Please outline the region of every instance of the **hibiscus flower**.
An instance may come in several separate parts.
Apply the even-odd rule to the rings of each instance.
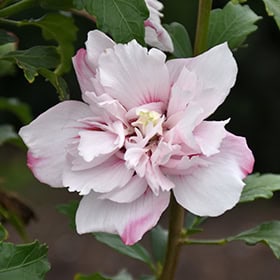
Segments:
[[[161,24],[161,19],[159,18],[163,17],[163,14],[159,12],[163,9],[163,4],[160,2],[156,0],[145,0],[145,2],[149,11],[149,15],[148,19],[144,22],[145,30],[145,42],[151,46],[156,47],[163,51],[172,52],[173,52],[174,49],[172,40],[169,35],[167,31],[165,30]]]
[[[69,191],[76,191],[83,196],[76,214],[77,233],[98,232],[118,233],[125,244],[131,245],[140,240],[145,232],[155,226],[169,203],[171,191],[179,204],[192,213],[202,216],[217,216],[232,208],[239,200],[244,184],[242,180],[252,169],[254,160],[244,138],[236,136],[226,131],[225,126],[229,121],[209,121],[205,119],[212,114],[227,96],[236,79],[237,67],[231,52],[226,44],[219,45],[194,58],[166,60],[165,54],[157,49],[148,50],[133,40],[127,44],[117,44],[103,33],[97,30],[89,32],[85,48],[78,51],[73,61],[81,89],[84,102],[76,101],[64,101],[51,108],[28,125],[22,128],[19,133],[29,149],[28,156],[28,165],[36,177],[42,182],[54,187],[67,187]]]

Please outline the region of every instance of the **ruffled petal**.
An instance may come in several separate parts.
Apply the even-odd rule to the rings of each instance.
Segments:
[[[62,173],[66,160],[67,146],[71,144],[78,135],[78,131],[86,127],[77,120],[90,116],[92,113],[87,105],[81,102],[75,101],[65,101],[58,104],[41,115],[28,125],[21,128],[19,134],[29,149],[28,156],[28,165],[31,169],[37,179],[42,182],[50,185],[54,187],[62,187]]]
[[[203,90],[197,92],[196,96],[193,98],[193,102],[198,103],[204,110],[203,119],[204,119],[214,112],[220,104],[224,101],[235,82],[237,73],[237,66],[234,58],[226,43],[214,47],[201,55],[200,55],[193,58],[168,60],[167,65],[169,70],[171,82],[175,83],[185,66],[190,71],[195,73],[198,79],[202,84]]]
[[[132,177],[132,178],[126,185],[120,188],[114,190],[108,193],[104,194],[99,197],[101,199],[108,199],[115,202],[122,203],[129,203],[139,198],[146,191],[148,186],[146,180],[136,175]]]
[[[146,3],[150,13],[149,18],[144,22],[145,30],[145,42],[151,46],[156,47],[163,51],[172,52],[173,52],[174,49],[172,40],[168,33],[163,27],[161,24],[160,16],[161,18],[162,14],[158,11],[162,10],[163,6],[162,3],[156,0],[146,0]]]
[[[122,187],[126,185],[130,180],[132,176],[134,171],[127,168],[124,161],[120,159],[115,156],[112,156],[103,163],[93,168],[82,170],[73,170],[71,164],[69,163],[65,166],[63,174],[63,184],[65,187],[69,187],[69,191],[78,191],[82,195],[86,195],[92,190],[102,193],[110,192],[116,188]]]
[[[214,155],[214,154],[219,152],[219,148],[222,141],[227,134],[227,132],[224,126],[229,122],[229,119],[225,121],[203,121],[200,125],[195,128],[194,132],[194,136],[196,141],[200,147],[201,152],[208,157],[209,156]]]
[[[252,171],[254,160],[252,153],[247,146],[245,138],[228,134],[223,141],[220,149],[220,153],[208,158],[209,165],[204,167],[202,166],[194,168],[184,176],[172,176],[171,179],[175,183],[176,187],[173,189],[176,200],[180,204],[186,209],[195,214],[201,216],[217,216],[223,214],[226,210],[230,209],[238,203],[244,184],[242,180],[246,175]]]
[[[108,94],[113,98],[117,99],[127,110],[144,104],[163,101],[166,105],[169,97],[169,88],[170,90],[168,72],[165,63],[165,55],[158,50],[154,49],[148,51],[134,40],[125,45],[120,44],[115,46],[114,49],[110,49],[105,53],[100,56],[98,78],[106,92]]]
[[[156,225],[162,213],[167,207],[169,203],[169,198],[170,194],[167,192],[160,193],[159,196],[154,196],[152,192],[147,191],[138,199],[130,203],[118,203],[108,200],[99,199],[99,195],[93,192],[83,197],[76,214],[76,220],[77,230],[80,234],[92,232],[102,232],[115,233],[119,234],[126,245],[132,245],[141,239],[146,232]]]

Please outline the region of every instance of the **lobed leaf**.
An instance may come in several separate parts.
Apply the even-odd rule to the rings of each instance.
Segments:
[[[169,34],[172,39],[174,47],[174,50],[172,54],[177,58],[183,58],[190,57],[194,54],[193,53],[192,47],[189,35],[187,31],[183,25],[179,23],[175,22],[168,25],[169,24],[164,24],[165,29],[167,30]]]
[[[96,17],[96,21],[97,27],[103,31],[103,32],[111,34],[114,40],[119,43],[126,43],[134,39],[143,45],[145,44],[144,39],[145,30],[144,29],[144,20],[148,18],[149,12],[147,8],[144,0],[74,0],[74,4],[76,8],[80,9],[84,9],[91,15]]]
[[[266,10],[269,16],[273,16],[275,21],[276,22],[279,29],[280,29],[280,1],[278,0],[263,0],[263,1],[265,5]]]
[[[246,184],[241,195],[239,203],[254,201],[256,199],[260,198],[264,198],[268,199],[272,197],[273,196],[273,192],[276,191],[280,190],[280,175],[272,174],[262,174],[264,175],[256,174],[252,174],[254,175],[250,175],[244,180]]]
[[[263,243],[270,247],[277,259],[280,259],[280,221],[270,221],[272,222],[267,222],[260,225],[254,228],[241,233],[235,236],[231,237],[227,239],[228,241],[239,240],[244,241],[249,245],[254,245],[258,243]]]
[[[49,272],[50,266],[47,260],[47,246],[41,244],[37,241],[29,244],[19,245],[15,245],[11,243],[0,243],[0,279],[3,280],[9,279],[10,280],[41,280],[45,279],[45,275],[48,270]]]
[[[120,253],[130,257],[141,261],[149,265],[150,266],[152,265],[152,261],[151,257],[145,248],[140,245],[141,244],[136,244],[132,246],[128,246],[123,243],[119,236],[113,234],[105,233],[94,233],[95,238],[100,242],[105,244],[114,249]]]
[[[105,277],[98,273],[94,273],[96,274],[88,275],[88,276],[80,274],[76,274],[74,278],[74,280],[110,280],[109,278]]]
[[[35,78],[38,74],[38,70],[44,68],[48,69],[52,69],[56,68],[59,63],[59,57],[55,47],[49,46],[36,46],[26,50],[21,50],[10,52],[0,57],[0,59],[4,60],[13,61],[24,71],[25,78],[31,83],[35,80]]]
[[[55,72],[60,75],[70,70],[72,64],[71,59],[74,53],[74,48],[73,44],[76,39],[77,28],[74,23],[73,18],[71,17],[56,13],[51,13],[46,15],[39,19],[35,20],[22,21],[19,25],[31,25],[39,27],[42,29],[43,36],[48,40],[55,40],[58,44],[57,50],[60,56],[61,60]]]
[[[208,48],[210,48],[221,43],[228,42],[231,49],[235,49],[241,46],[249,35],[257,29],[257,26],[254,24],[261,18],[252,11],[249,6],[245,5],[243,6],[239,4],[233,4],[232,2],[228,2],[228,4],[222,9],[215,9],[211,11],[210,17],[208,37]]]

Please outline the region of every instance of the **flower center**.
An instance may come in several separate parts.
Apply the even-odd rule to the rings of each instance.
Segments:
[[[142,111],[137,112],[137,114],[139,117],[135,124],[141,125],[145,127],[149,124],[151,123],[154,127],[155,126],[157,125],[159,121],[161,116],[158,112],[145,110],[140,110]]]

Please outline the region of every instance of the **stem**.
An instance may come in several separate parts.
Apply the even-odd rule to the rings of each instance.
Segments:
[[[187,239],[184,239],[180,242],[184,245],[223,245],[227,243],[229,241],[226,239],[213,239],[203,240],[195,239],[191,239],[185,238]]]
[[[180,243],[181,235],[182,230],[184,221],[184,209],[176,201],[173,194],[172,194],[170,203],[169,232],[167,250],[165,261],[161,275],[159,280],[170,280],[174,279],[176,268],[180,250],[182,244]]]
[[[210,13],[212,6],[212,0],[199,0],[199,6],[197,22],[196,34],[195,38],[194,55],[197,55],[201,53],[207,49],[208,30],[209,24]]]
[[[196,240],[184,239],[182,242],[182,232],[184,220],[184,209],[176,201],[173,194],[172,195],[170,205],[170,213],[169,232],[167,250],[166,256],[164,264],[159,280],[173,280],[175,275],[177,262],[182,244],[205,244],[200,240]],[[210,13],[212,6],[212,0],[199,0],[199,5],[197,25],[195,42],[194,51],[194,56],[206,50],[207,46],[208,27],[209,23]],[[219,241],[215,240],[208,240],[209,244],[214,244],[214,242],[222,242],[217,244],[223,244],[226,240]]]
[[[26,9],[37,5],[38,1],[36,0],[23,0],[21,1],[4,8],[0,10],[0,17],[7,17],[20,12]]]

